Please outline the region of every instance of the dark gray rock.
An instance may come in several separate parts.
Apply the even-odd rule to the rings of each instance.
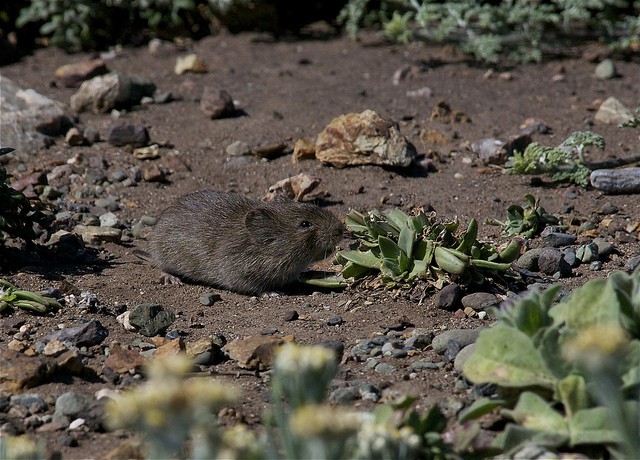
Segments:
[[[174,313],[157,304],[141,304],[134,307],[131,311],[129,318],[130,324],[138,329],[139,332],[145,336],[150,337],[163,334],[176,318]]]
[[[638,254],[628,259],[624,266],[625,270],[629,271],[629,272],[633,271],[637,268],[640,267],[640,254]]]
[[[462,303],[463,307],[470,307],[476,310],[484,310],[488,308],[496,305],[500,302],[498,298],[493,294],[485,292],[477,292],[468,295],[462,298]]]
[[[74,419],[80,417],[89,411],[94,401],[90,395],[77,392],[68,392],[64,393],[56,399],[53,421],[67,424]]]
[[[200,304],[206,306],[210,306],[221,299],[221,298],[220,294],[209,292],[205,292],[199,296],[199,300]]]
[[[357,399],[359,393],[357,389],[353,387],[348,387],[344,388],[338,388],[331,392],[329,396],[329,401],[333,403],[340,404],[348,404]]]
[[[466,346],[459,351],[455,358],[454,363],[454,369],[460,373],[464,372],[463,371],[464,365],[469,358],[474,352],[477,344],[473,343]]]
[[[46,411],[48,409],[48,405],[45,401],[40,395],[32,393],[24,393],[26,394],[12,395],[10,398],[10,404],[13,406],[21,406],[27,408],[31,414],[33,414]]]
[[[437,308],[449,311],[454,311],[460,308],[461,304],[460,302],[463,294],[462,290],[459,285],[455,284],[451,284],[446,286],[438,292],[436,294],[434,300],[435,304]]]
[[[384,362],[380,362],[375,366],[374,370],[379,373],[386,374],[392,374],[396,372],[396,367],[390,364]]]
[[[538,265],[538,260],[543,248],[535,248],[527,251],[523,254],[520,257],[516,262],[516,265],[521,268],[527,270],[534,272],[537,272],[539,268]]]
[[[612,254],[617,251],[613,245],[603,238],[599,237],[594,238],[593,242],[597,247],[598,256],[601,258],[605,258],[610,256]]]
[[[109,334],[108,330],[97,320],[92,320],[78,326],[66,328],[58,332],[49,335],[41,339],[43,343],[47,343],[53,340],[56,340],[67,345],[78,347],[90,347],[101,343]]]
[[[340,325],[344,323],[344,322],[343,318],[339,315],[336,315],[326,320],[326,324],[330,326]]]
[[[540,272],[550,276],[559,273],[561,277],[565,277],[571,275],[571,267],[564,259],[562,254],[557,248],[543,248],[538,258],[538,267]]]
[[[593,243],[588,244],[582,245],[576,250],[576,257],[583,263],[590,263],[599,259],[599,252],[597,244]]]
[[[148,131],[146,127],[142,125],[124,124],[121,124],[112,126],[108,129],[107,136],[107,142],[112,145],[119,146],[130,145],[134,147],[141,147],[147,145],[150,139]]]
[[[375,386],[371,384],[367,383],[362,383],[358,389],[359,393],[362,400],[368,400],[376,402],[381,398],[382,394],[381,390]]]
[[[412,370],[420,370],[425,369],[434,370],[439,369],[439,366],[435,363],[431,361],[427,360],[421,360],[419,361],[415,361],[411,363],[410,368]]]
[[[577,258],[576,251],[572,248],[567,248],[562,250],[562,254],[565,260],[569,265],[572,269],[576,267],[580,264],[580,260]]]
[[[431,344],[435,334],[431,331],[423,328],[415,328],[410,337],[405,341],[405,347],[420,349],[424,349]]]
[[[574,244],[577,238],[575,235],[562,232],[549,231],[548,232],[546,228],[541,234],[542,239],[547,246],[556,248],[568,246]]]

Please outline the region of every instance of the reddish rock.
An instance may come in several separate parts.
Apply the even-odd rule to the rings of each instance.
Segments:
[[[227,91],[208,87],[205,87],[200,103],[201,110],[209,117],[213,119],[216,119],[228,117],[235,115],[236,109],[233,99]]]
[[[66,87],[78,87],[84,81],[97,76],[105,74],[108,72],[107,66],[103,60],[99,59],[91,59],[89,60],[73,63],[61,66],[56,69],[55,74],[56,78]]]

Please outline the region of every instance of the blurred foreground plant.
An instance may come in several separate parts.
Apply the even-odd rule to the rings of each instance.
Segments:
[[[623,272],[612,273],[607,280],[590,280],[561,302],[554,305],[560,286],[548,289],[542,293],[533,293],[513,305],[494,312],[498,319],[494,326],[480,333],[475,351],[464,366],[464,375],[476,384],[489,383],[497,385],[497,398],[481,398],[460,414],[459,421],[465,422],[502,407],[501,414],[513,420],[496,439],[495,445],[509,456],[527,443],[534,443],[551,449],[581,451],[596,457],[611,455],[620,458],[638,458],[640,451],[640,268],[630,275]]]
[[[4,433],[0,435],[0,459],[23,460],[39,460],[45,458],[45,452],[43,446],[25,435],[21,436],[14,436]]]
[[[140,431],[148,443],[148,458],[165,458],[172,457],[206,459],[213,458],[238,459],[296,459],[300,458],[327,459],[410,459],[414,458],[445,459],[458,458],[441,438],[447,422],[436,406],[423,417],[409,407],[414,399],[406,398],[401,404],[381,406],[372,414],[331,406],[325,403],[327,389],[337,370],[335,353],[325,347],[285,344],[276,354],[272,377],[272,406],[265,418],[265,432],[259,437],[240,424],[225,430],[216,424],[215,415],[221,407],[237,401],[237,393],[207,376],[187,378],[192,365],[185,357],[175,356],[152,362],[147,383],[127,392],[107,405],[108,422],[112,429],[125,428]],[[185,447],[191,439],[191,449]]]

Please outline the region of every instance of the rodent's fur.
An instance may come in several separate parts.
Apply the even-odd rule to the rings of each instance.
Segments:
[[[285,198],[270,202],[257,201],[236,193],[225,193],[206,190],[185,195],[162,213],[150,239],[150,259],[159,268],[165,272],[191,282],[205,284],[240,293],[253,295],[280,288],[295,280],[313,262],[324,259],[334,251],[336,245],[342,238],[344,226],[331,212],[311,204],[295,202]]]

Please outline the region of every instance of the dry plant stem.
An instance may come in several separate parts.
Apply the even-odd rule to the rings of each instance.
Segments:
[[[593,170],[600,169],[616,168],[617,167],[624,166],[640,162],[640,154],[634,154],[634,155],[626,157],[607,160],[599,162],[586,162],[585,165],[588,168]]]

